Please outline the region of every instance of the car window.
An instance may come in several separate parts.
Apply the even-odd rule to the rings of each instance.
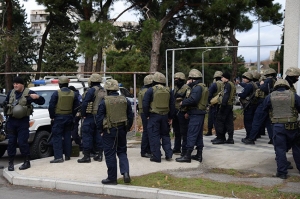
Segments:
[[[133,98],[133,95],[125,88],[120,88],[121,95],[124,95],[122,96]]]
[[[53,93],[54,93],[54,90],[49,90],[45,91],[35,91],[37,94],[45,98],[45,103],[44,105],[40,105],[36,104],[33,103],[34,108],[48,108],[49,106],[49,102]]]

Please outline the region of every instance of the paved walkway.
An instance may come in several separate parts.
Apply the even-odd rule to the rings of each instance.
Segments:
[[[245,135],[245,130],[236,130],[234,136],[235,144],[223,145],[212,145],[210,141],[214,136],[204,137],[204,142],[205,146],[203,154],[203,164],[192,160],[192,163],[178,163],[174,160],[170,162],[164,160],[163,157],[161,163],[150,162],[149,159],[140,157],[140,144],[133,140],[129,140],[128,145],[128,154],[130,166],[130,174],[132,177],[160,171],[168,172],[178,176],[182,175],[186,176],[207,178],[221,182],[246,182],[254,186],[272,186],[280,184],[285,186],[280,191],[296,193],[300,193],[300,183],[286,182],[278,178],[271,177],[255,178],[239,178],[223,174],[209,173],[209,169],[214,168],[235,169],[254,173],[265,174],[265,176],[270,176],[276,172],[276,166],[274,150],[272,145],[267,144],[268,140],[266,135],[257,141],[255,145],[245,145],[240,141]],[[9,172],[6,167],[3,171],[3,175],[11,184],[18,185],[82,192],[98,194],[103,194],[133,198],[168,198],[172,199],[197,198],[225,198],[218,196],[208,195],[183,192],[141,187],[126,185],[119,185],[115,186],[109,185],[102,185],[101,180],[107,177],[107,170],[105,162],[97,162],[93,161],[89,164],[78,164],[75,156],[69,161],[59,164],[50,164],[49,162],[53,157],[31,161],[31,168],[23,171],[18,170],[19,165],[15,165],[15,171]],[[291,152],[290,151],[287,155],[295,169],[289,170],[289,175],[294,175],[299,176],[299,172],[295,167]],[[179,156],[174,155],[173,159]],[[123,177],[119,174],[118,178]]]

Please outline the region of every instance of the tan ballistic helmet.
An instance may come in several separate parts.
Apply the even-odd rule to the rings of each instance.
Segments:
[[[300,70],[299,69],[294,67],[291,67],[287,69],[285,73],[287,76],[300,76]]]
[[[222,77],[223,73],[220,71],[216,71],[214,74],[213,78],[220,77]]]
[[[261,76],[261,74],[256,71],[252,71],[253,78],[259,80]]]
[[[253,77],[252,73],[248,72],[244,72],[242,75],[242,78],[245,77],[250,80],[254,79],[253,78]]]
[[[267,76],[272,74],[276,74],[277,73],[273,68],[269,68],[264,71],[264,75]]]
[[[59,84],[62,84],[69,83],[69,81],[68,77],[64,76],[61,76],[57,79],[59,79]]]
[[[91,82],[97,82],[101,83],[102,81],[102,76],[100,74],[94,73],[89,77],[91,78],[89,78]]]
[[[117,80],[112,79],[108,79],[108,81],[107,79],[104,85],[104,87],[106,90],[117,91],[119,90],[119,85]]]
[[[144,81],[144,85],[147,85],[152,84],[153,80],[153,75],[147,75],[146,77],[145,75]]]
[[[155,74],[153,76],[153,81],[157,82],[158,83],[166,84],[166,78],[164,74],[163,76],[163,74],[159,72],[155,72]]]
[[[277,89],[277,87],[283,86],[287,88],[288,90],[290,88],[289,83],[284,79],[279,79],[275,82],[274,87],[274,89]]]
[[[178,72],[174,74],[174,79],[177,79],[186,80],[185,74],[181,72]]]
[[[193,69],[189,72],[189,76],[187,77],[192,78],[198,78],[202,77],[202,73],[198,70],[197,69]]]

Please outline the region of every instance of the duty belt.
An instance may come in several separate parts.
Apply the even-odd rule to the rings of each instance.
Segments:
[[[285,123],[285,129],[288,130],[293,130],[298,129],[298,122],[292,122],[290,123]]]

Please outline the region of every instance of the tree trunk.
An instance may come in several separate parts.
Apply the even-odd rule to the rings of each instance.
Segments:
[[[43,34],[41,43],[39,51],[39,55],[37,65],[37,72],[41,72],[41,68],[43,55],[44,50],[47,38],[48,35],[51,28],[53,24],[53,16],[52,12],[50,12],[49,21],[49,22],[46,27],[44,34]],[[37,81],[40,77],[40,74],[36,74],[35,78]]]
[[[95,71],[93,72],[98,72],[96,73],[103,71],[104,70],[103,67],[102,62],[103,58],[102,53],[103,52],[102,47],[100,47],[98,53],[98,55],[96,63]]]
[[[160,31],[154,31],[152,35],[152,42],[151,59],[150,72],[156,72],[158,68],[159,60],[160,50],[160,46],[162,39],[162,35]]]
[[[84,73],[85,72],[92,72],[93,66],[93,56],[85,56]],[[87,74],[85,74],[85,76],[90,76]]]
[[[238,64],[238,60],[237,56],[238,48],[233,48],[232,61],[232,72],[231,79],[232,81],[235,77],[236,79],[237,74]],[[233,28],[230,28],[229,35],[229,40],[231,41],[233,46],[238,46],[239,42],[235,37],[235,32]]]
[[[11,39],[12,30],[13,22],[12,17],[13,13],[12,2],[11,0],[6,0],[7,10],[7,34],[6,38],[8,42],[6,43],[9,43]],[[10,53],[11,52],[6,52],[5,63],[5,72],[11,72],[12,70],[11,62],[12,60]],[[6,93],[13,88],[12,83],[12,76],[7,74],[5,74],[5,87]]]

